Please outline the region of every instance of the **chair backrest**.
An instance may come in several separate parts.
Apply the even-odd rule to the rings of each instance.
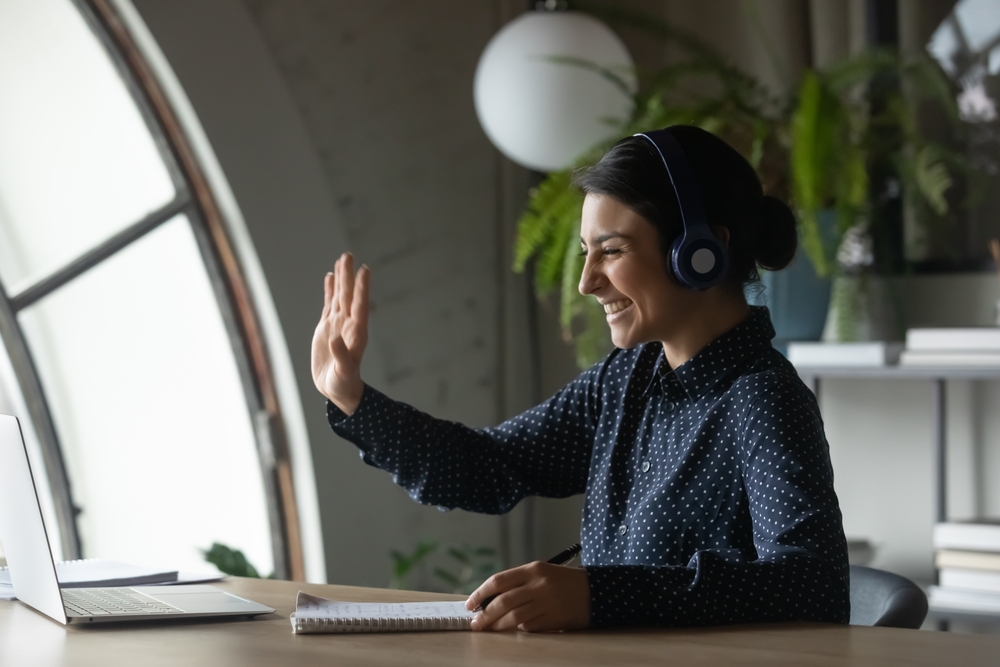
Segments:
[[[850,571],[851,625],[878,626],[917,629],[922,625],[928,610],[928,602],[925,594],[918,586],[905,577],[868,567],[852,565]]]

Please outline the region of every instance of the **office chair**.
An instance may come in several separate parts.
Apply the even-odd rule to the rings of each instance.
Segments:
[[[867,567],[850,565],[850,578],[851,624],[856,625],[918,629],[923,622],[928,610],[928,603],[924,592],[910,580],[898,575]]]

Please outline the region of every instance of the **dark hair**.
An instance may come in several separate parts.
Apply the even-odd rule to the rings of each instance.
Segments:
[[[699,127],[678,125],[667,128],[683,150],[698,183],[709,224],[727,227],[730,238],[727,246],[730,264],[726,280],[742,284],[759,280],[758,267],[770,270],[780,270],[789,264],[795,255],[798,242],[796,220],[790,208],[779,199],[763,195],[761,183],[753,168],[738,152],[721,139]],[[630,137],[614,145],[597,164],[578,173],[575,182],[583,192],[610,196],[636,211],[656,227],[668,270],[671,245],[682,231],[678,205],[661,158],[650,141],[640,137]]]

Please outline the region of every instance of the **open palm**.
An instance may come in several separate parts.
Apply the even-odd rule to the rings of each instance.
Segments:
[[[361,360],[367,343],[368,329],[370,271],[363,265],[355,276],[353,256],[345,252],[336,263],[333,273],[328,273],[324,279],[324,306],[320,320],[315,330],[312,345],[312,373],[315,385],[319,391],[347,414],[352,414],[360,402],[364,387],[360,374]]]

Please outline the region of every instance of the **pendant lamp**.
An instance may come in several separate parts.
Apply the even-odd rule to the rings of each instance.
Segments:
[[[636,83],[632,58],[618,36],[597,19],[579,12],[538,10],[525,13],[506,24],[489,42],[478,63],[474,83],[474,100],[479,121],[491,142],[506,156],[519,165],[542,172],[564,170],[591,147],[620,133],[633,112]],[[598,68],[612,73],[625,85],[617,84]]]

